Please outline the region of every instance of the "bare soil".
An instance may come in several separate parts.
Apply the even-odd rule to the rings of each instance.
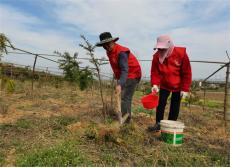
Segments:
[[[146,132],[147,127],[154,124],[156,115],[150,116],[144,113],[135,113],[132,117],[131,130],[124,129],[119,126],[115,119],[103,121],[102,109],[99,92],[90,90],[86,91],[81,91],[74,87],[66,86],[57,89],[51,86],[47,86],[42,88],[36,88],[33,93],[29,90],[22,92],[17,92],[11,95],[1,92],[1,97],[2,105],[7,105],[7,111],[0,113],[0,154],[4,154],[5,160],[3,166],[5,167],[14,166],[17,159],[20,154],[35,149],[43,147],[48,147],[69,139],[75,137],[76,133],[81,138],[86,135],[86,131],[92,124],[96,124],[97,132],[100,139],[107,135],[113,136],[113,141],[120,150],[118,153],[123,152],[127,157],[127,162],[121,157],[114,155],[121,166],[133,166],[137,163],[141,164],[143,158],[147,160],[154,154],[159,159],[163,159],[164,164],[173,158],[166,154],[171,149],[167,147],[166,152],[162,152],[163,144],[160,138],[160,133],[155,134]],[[179,119],[184,122],[186,126],[185,131],[184,148],[184,152],[193,152],[192,157],[208,164],[212,162],[211,152],[221,156],[230,152],[230,140],[229,125],[223,121],[223,113],[214,110],[203,111],[201,107],[192,106],[190,108],[182,106]],[[223,94],[216,92],[207,93],[208,99],[218,100],[222,100]],[[95,162],[109,163],[101,159],[100,151],[90,154]],[[92,142],[87,143],[88,147],[92,153],[92,148],[97,149],[102,145],[100,140],[98,145]],[[135,96],[133,102],[133,108],[140,107],[140,97]],[[106,102],[110,103],[111,98],[108,93],[105,97]],[[160,163],[156,158],[150,166]],[[168,113],[168,105],[164,117],[166,120]],[[82,148],[85,151],[91,152],[88,149]],[[202,96],[202,91],[197,93]],[[127,138],[130,134],[131,138]],[[179,155],[183,158],[183,154]],[[205,151],[209,152],[207,155]],[[195,156],[202,156],[198,158]]]

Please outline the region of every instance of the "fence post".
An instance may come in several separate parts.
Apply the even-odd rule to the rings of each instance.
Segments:
[[[10,76],[12,80],[13,77],[13,64],[11,64],[10,67]]]
[[[45,78],[45,88],[48,82],[48,67],[46,67]]]
[[[203,100],[203,111],[205,111],[205,107],[206,97],[206,83],[204,82],[203,86],[204,84],[204,90],[203,97],[204,95]]]
[[[110,104],[113,108],[114,105],[113,104],[114,90],[114,84],[115,80],[114,76],[113,76],[111,84],[111,100]]]
[[[225,90],[224,105],[224,119],[225,121],[229,121],[230,119],[230,110],[228,110],[228,104],[227,106],[228,102],[228,92],[229,78],[229,66],[230,68],[229,64],[227,65],[226,76]]]
[[[36,55],[35,58],[33,67],[32,78],[32,92],[33,90],[34,77],[35,67],[38,55]]]

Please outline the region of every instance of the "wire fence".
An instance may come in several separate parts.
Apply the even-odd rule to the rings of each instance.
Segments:
[[[189,62],[193,63],[198,64],[205,64],[209,65],[213,64],[216,65],[220,65],[220,67],[209,75],[204,79],[200,79],[199,85],[198,88],[203,91],[203,108],[205,111],[205,104],[207,101],[207,97],[209,93],[214,94],[213,88],[214,89],[218,88],[218,86],[224,87],[223,96],[224,103],[223,106],[224,116],[224,120],[230,120],[230,113],[228,109],[228,98],[229,92],[228,94],[229,82],[229,70],[230,62],[211,61],[201,60],[192,60]],[[38,57],[47,61],[49,61],[57,64],[58,66],[59,62],[56,60],[50,58],[61,58],[61,56],[59,55],[53,54],[35,53],[18,48],[14,48],[13,51],[10,51],[9,54],[25,55],[33,55],[34,57],[34,64],[32,65],[23,65],[15,63],[5,62],[4,63],[9,65],[8,67],[8,71],[12,76],[14,72],[18,73],[23,72],[18,69],[16,70],[18,71],[13,71],[13,66],[18,67],[29,69],[33,76],[34,74],[35,76],[36,72],[42,72],[56,75],[63,76],[63,71],[61,70],[57,67],[46,66],[36,65],[36,62]],[[105,70],[100,72],[100,74],[103,79],[108,80],[112,80],[113,76],[112,72],[104,72]],[[148,66],[150,66],[152,60],[148,59],[139,59],[139,62],[144,63],[142,64],[148,63]],[[217,74],[221,72],[223,73],[223,71],[226,71],[226,73],[222,75],[221,79],[218,80],[214,78]],[[84,60],[89,61],[93,60],[91,58],[77,57],[77,60]],[[150,76],[145,75],[141,78],[148,81],[150,80]],[[106,59],[100,59],[100,58],[96,60],[98,60],[108,62],[108,60]],[[93,71],[95,70],[95,68],[91,67],[88,68]],[[85,68],[83,66],[79,68]],[[11,48],[10,46],[7,47]],[[208,90],[213,90],[211,91]]]

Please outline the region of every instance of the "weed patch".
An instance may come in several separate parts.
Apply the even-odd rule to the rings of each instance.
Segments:
[[[136,113],[144,113],[151,116],[154,115],[155,111],[154,109],[150,110],[146,109],[141,106],[139,106],[135,108],[133,112]]]
[[[75,122],[78,122],[78,119],[73,117],[65,116],[59,116],[61,117],[52,118],[52,120],[48,120],[50,125],[53,130],[65,130],[65,127]]]
[[[0,166],[3,165],[4,161],[5,163],[5,158],[4,154],[0,153]]]
[[[92,161],[91,163],[86,157],[78,148],[76,144],[76,143],[67,142],[62,144],[46,149],[37,150],[31,153],[27,154],[25,154],[19,157],[16,162],[16,166],[21,167],[26,167],[28,166],[33,167],[56,166],[54,167],[73,166],[87,166],[92,165]]]
[[[26,119],[19,119],[16,123],[16,127],[24,129],[27,129],[32,128],[32,122],[30,120]]]

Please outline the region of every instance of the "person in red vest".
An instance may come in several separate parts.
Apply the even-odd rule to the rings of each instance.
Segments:
[[[118,43],[115,42],[119,39],[118,37],[114,38],[112,36],[110,32],[104,32],[99,35],[100,41],[101,42],[96,43],[96,46],[104,48],[109,59],[110,64],[112,68],[114,75],[117,80],[116,91],[116,93],[120,94],[121,92],[121,109],[122,115],[127,114],[128,112],[129,116],[127,120],[126,123],[129,123],[131,119],[131,108],[132,98],[134,94],[135,89],[141,78],[141,69],[140,65],[138,61],[131,51],[127,48],[118,44]]]
[[[177,120],[179,113],[181,98],[184,98],[188,96],[188,94],[192,80],[192,75],[190,62],[188,56],[186,52],[186,48],[174,46],[174,45],[171,39],[168,35],[162,35],[157,38],[157,43],[154,49],[155,51],[157,48],[157,52],[153,56],[151,71],[151,77],[152,91],[159,92],[159,104],[156,110],[156,122],[154,126],[149,126],[147,131],[154,131],[156,132],[160,130],[160,122],[164,117],[164,112],[168,97],[169,97],[170,93],[172,94],[171,97],[170,109],[168,119],[171,120]]]

